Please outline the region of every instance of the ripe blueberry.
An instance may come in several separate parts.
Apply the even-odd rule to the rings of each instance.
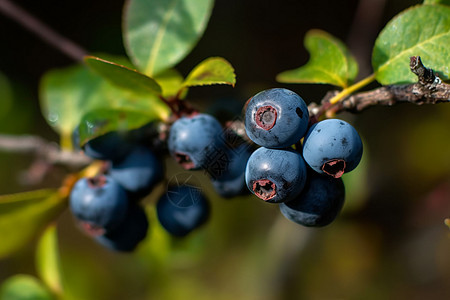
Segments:
[[[208,202],[199,189],[192,186],[184,185],[172,187],[158,200],[156,207],[158,220],[163,227],[171,234],[178,237],[183,237],[206,222],[209,216],[210,211],[210,207]]]
[[[361,160],[363,148],[361,139],[354,127],[342,120],[336,119],[328,119],[319,122],[313,125],[308,132],[304,140],[303,147],[303,156],[307,164],[315,171],[322,174],[324,173],[336,178],[341,177],[345,172],[349,172],[355,168]]]
[[[214,152],[223,144],[222,132],[222,128],[219,122],[212,116],[205,114],[199,114],[189,117],[183,117],[174,122],[170,130],[168,140],[168,149],[171,154],[182,167],[188,170],[193,170],[207,167],[210,159],[214,156]]]
[[[132,149],[133,145],[127,138],[124,133],[120,133],[116,131],[112,131],[105,134],[92,139],[85,143],[83,147],[84,153],[88,156],[94,159],[105,160],[115,160],[120,159],[123,157]]]
[[[292,91],[282,88],[275,88],[260,92],[251,98],[247,104],[245,116],[245,126],[246,132],[250,139],[257,144],[264,147],[275,148],[284,148],[296,143],[305,135],[308,126],[309,116],[307,105],[301,97]]]
[[[114,251],[128,252],[133,251],[142,240],[146,237],[149,225],[146,214],[143,208],[136,204],[131,204],[124,220],[118,227],[103,234],[95,237],[95,240],[102,245]]]
[[[301,154],[291,149],[272,149],[261,147],[252,153],[248,161],[246,168],[245,178],[248,189],[259,198],[267,202],[276,203],[287,201],[297,196],[303,188],[306,178],[306,166]]]
[[[232,149],[227,149],[227,158],[229,158],[229,161],[226,167],[221,174],[210,179],[217,193],[221,196],[227,198],[237,196],[243,194],[248,191],[245,184],[245,173],[246,165],[251,153],[246,145],[241,145],[236,148]]]
[[[118,182],[109,176],[104,175],[100,175],[95,177],[89,178],[85,177],[78,180],[75,184],[70,195],[70,207],[73,214],[81,223],[86,232],[92,235],[96,235],[101,234],[118,226],[125,218],[128,205],[128,201],[126,192]]]
[[[120,184],[128,191],[134,194],[139,194],[139,195],[150,192],[154,185],[163,179],[163,167],[161,163],[149,148],[142,146],[136,146],[121,160],[117,160],[113,161],[110,170],[110,176],[116,180]]]
[[[342,178],[334,178],[311,171],[308,174],[308,178],[305,187],[299,196],[289,202],[280,203],[280,210],[285,217],[290,220],[301,225],[312,227],[318,227],[327,225],[333,221],[340,211],[343,205],[345,197],[345,190]]]

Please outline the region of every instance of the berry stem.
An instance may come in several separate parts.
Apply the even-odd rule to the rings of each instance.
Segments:
[[[375,80],[375,78],[376,74],[374,73],[356,83],[344,89],[328,101],[332,104],[332,105],[337,103],[342,100],[349,95],[367,85],[373,81]]]

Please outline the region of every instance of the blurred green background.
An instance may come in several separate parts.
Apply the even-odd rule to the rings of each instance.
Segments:
[[[171,239],[160,227],[155,217],[152,205],[165,188],[163,183],[145,201],[149,208],[150,226],[148,237],[133,254],[112,253],[96,244],[78,229],[67,211],[58,219],[58,233],[65,288],[73,299],[300,299],[450,299],[450,232],[443,219],[450,217],[450,104],[419,106],[405,104],[392,107],[375,107],[357,115],[343,114],[338,116],[354,124],[364,140],[365,152],[361,166],[345,176],[347,199],[341,215],[329,226],[318,229],[301,227],[284,219],[275,205],[266,204],[250,196],[226,200],[216,196],[206,176],[200,172],[194,173],[212,203],[212,216],[207,224],[183,240]],[[302,44],[304,33],[313,27],[322,29],[345,41],[361,63],[361,77],[370,73],[371,48],[378,32],[391,18],[402,10],[420,2],[403,0],[373,1],[217,0],[206,32],[194,50],[177,67],[184,76],[199,62],[210,56],[223,56],[234,66],[237,76],[236,87],[220,86],[191,88],[188,98],[194,105],[207,111],[231,116],[238,114],[244,102],[255,93],[270,87],[286,87],[300,94],[308,102],[318,102],[331,87],[324,85],[281,85],[275,81],[275,74],[307,63],[308,55]],[[56,142],[58,137],[47,124],[39,111],[38,94],[39,79],[46,71],[71,65],[73,61],[0,14],[0,122],[0,133],[34,134]],[[125,54],[121,37],[121,18],[123,1],[44,1],[18,0],[15,2],[61,33],[92,52]],[[0,195],[44,187],[58,187],[65,169],[56,169],[39,184],[29,185],[23,180],[33,157],[0,152]],[[34,258],[35,240],[26,248],[0,262],[0,282],[17,273],[36,274]],[[183,171],[168,158],[166,178]]]

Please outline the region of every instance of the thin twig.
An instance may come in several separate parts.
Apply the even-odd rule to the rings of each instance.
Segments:
[[[81,153],[62,150],[55,143],[47,141],[39,137],[30,135],[18,136],[12,135],[0,134],[0,151],[7,152],[13,152],[17,154],[24,154],[33,155],[43,160],[49,164],[60,165],[76,168],[80,168],[88,165],[92,160],[83,154]]]
[[[414,56],[410,58],[410,68],[413,73],[418,76],[418,82],[413,84],[395,85],[388,85],[380,87],[370,91],[356,93],[347,97],[332,106],[329,101],[339,92],[331,90],[322,100],[320,105],[313,103],[309,105],[309,108],[312,118],[317,119],[324,114],[328,116],[337,114],[343,111],[348,111],[353,113],[357,113],[373,106],[390,106],[401,103],[410,103],[419,105],[426,104],[434,104],[446,102],[450,102],[450,84],[443,83],[434,71],[424,66],[419,56]]]
[[[87,55],[87,51],[70,40],[54,31],[54,30],[9,0],[0,0],[0,12],[1,12],[41,38],[49,44],[62,52],[71,58],[77,61],[82,61],[84,56]]]

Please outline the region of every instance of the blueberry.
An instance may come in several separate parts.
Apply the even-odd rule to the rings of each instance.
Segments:
[[[117,227],[125,218],[128,205],[128,201],[126,192],[118,182],[109,176],[103,175],[90,178],[84,177],[78,180],[73,187],[70,196],[70,209],[73,214],[81,223],[86,232],[93,235],[97,235]]]
[[[329,176],[319,174],[313,171],[308,174],[308,179],[304,188],[300,195],[296,198],[288,202],[280,203],[280,210],[285,217],[290,220],[301,225],[312,227],[319,227],[327,225],[333,221],[341,210],[345,199],[345,190],[343,182],[341,178],[336,179]]]
[[[245,173],[246,165],[251,153],[247,145],[242,145],[232,149],[231,148],[227,150],[227,158],[229,158],[228,163],[222,172],[216,176],[211,179],[213,186],[218,194],[223,197],[228,198],[244,194],[246,192],[248,192],[245,182]]]
[[[116,131],[112,131],[100,136],[94,138],[85,143],[83,147],[84,153],[88,156],[94,159],[105,160],[115,160],[120,159],[126,155],[133,147],[133,143],[127,139],[126,133],[120,133]]]
[[[143,208],[136,204],[131,204],[124,220],[118,227],[103,234],[95,237],[95,240],[102,245],[114,251],[129,252],[133,251],[142,240],[146,237],[149,225],[146,213]]]
[[[245,127],[247,135],[252,141],[261,146],[271,148],[284,148],[296,143],[305,135],[308,126],[309,116],[307,106],[303,99],[294,92],[283,88],[275,88],[273,89],[265,90],[255,95],[248,101],[245,114]]]
[[[259,198],[267,202],[274,203],[278,203],[286,201],[295,197],[302,191],[306,178],[306,166],[301,154],[291,149],[272,149],[261,147],[252,153],[248,161],[246,168],[245,178],[248,189]]]
[[[199,189],[195,187],[186,185],[171,187],[158,201],[156,207],[158,219],[160,223],[168,232],[174,236],[181,237],[185,236],[206,222],[209,216],[210,211],[210,207],[208,202]]]
[[[216,152],[223,143],[222,128],[219,122],[212,116],[205,114],[198,114],[190,117],[183,117],[174,122],[170,130],[168,140],[168,149],[171,154],[182,167],[188,170],[193,170],[207,167],[209,161],[213,159]]]
[[[354,127],[342,120],[336,119],[328,119],[319,122],[313,125],[308,132],[304,140],[303,147],[303,155],[306,162],[313,170],[321,174],[325,173],[336,178],[341,177],[345,172],[349,172],[355,168],[361,160],[363,148],[361,139]]]
[[[150,192],[155,184],[162,180],[163,176],[163,167],[160,161],[149,148],[137,145],[121,160],[112,161],[110,172],[110,176],[116,180],[120,184],[130,193],[142,195]]]

